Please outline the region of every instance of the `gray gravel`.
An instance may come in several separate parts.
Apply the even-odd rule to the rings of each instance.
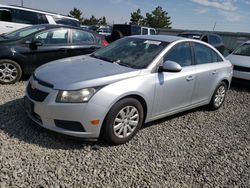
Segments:
[[[41,128],[28,119],[24,112],[23,103],[24,82],[13,85],[0,86],[0,187],[120,187],[238,187],[250,187],[250,87],[246,85],[239,87],[236,83],[228,93],[226,101],[222,108],[217,111],[208,111],[203,107],[167,118],[145,125],[135,138],[127,144],[113,147],[108,146],[103,142],[89,142],[68,138]]]

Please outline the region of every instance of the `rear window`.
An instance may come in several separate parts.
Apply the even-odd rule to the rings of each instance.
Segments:
[[[220,42],[220,40],[217,36],[211,35],[209,37],[210,42],[209,40],[210,44],[212,44],[213,45],[221,43]]]
[[[68,25],[78,27],[80,26],[79,22],[75,20],[69,19],[66,18],[53,16],[54,19],[57,24]]]

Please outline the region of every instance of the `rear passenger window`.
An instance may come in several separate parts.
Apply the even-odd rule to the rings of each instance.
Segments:
[[[72,19],[68,19],[63,17],[59,17],[53,16],[53,18],[57,24],[68,25],[72,26],[79,27],[80,25],[78,21]]]
[[[155,30],[151,29],[150,30],[150,35],[156,35],[156,34]]]
[[[76,30],[72,30],[72,43],[77,44],[94,44],[95,42],[95,36],[94,38],[93,34],[90,33],[85,31]]]
[[[164,56],[164,61],[166,61],[168,60],[176,62],[182,66],[182,67],[191,65],[192,63],[192,54],[190,44],[188,42],[184,42],[176,45]]]
[[[38,17],[37,18],[37,13],[23,10],[15,9],[11,9],[12,17],[12,21],[18,23],[29,24],[33,25],[31,24],[39,24]]]
[[[222,61],[222,58],[214,51],[208,47],[202,44],[196,43],[194,45],[195,50],[194,48],[196,59],[196,64],[205,64],[209,63],[218,62]]]

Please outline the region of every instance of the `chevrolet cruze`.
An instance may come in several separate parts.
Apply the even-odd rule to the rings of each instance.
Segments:
[[[30,118],[41,126],[60,133],[77,137],[90,138],[97,138],[101,137],[111,144],[121,144],[130,140],[138,131],[143,123],[147,122],[203,105],[207,105],[213,110],[221,107],[224,101],[227,89],[229,88],[232,76],[232,65],[212,46],[201,41],[170,36],[131,36],[119,40],[101,49],[90,55],[80,56],[58,60],[42,66],[37,69],[31,77],[27,86],[25,100],[25,108]]]

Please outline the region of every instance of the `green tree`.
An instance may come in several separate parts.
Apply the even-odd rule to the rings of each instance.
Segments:
[[[83,24],[86,25],[95,25],[99,24],[99,19],[98,19],[93,15],[88,19],[84,19]]]
[[[144,17],[141,15],[141,10],[139,9],[137,9],[137,11],[131,13],[130,24],[141,25],[143,24]]]
[[[163,8],[159,6],[155,8],[156,9],[151,12],[153,13],[146,13],[145,24],[149,26],[149,27],[160,28],[171,28],[171,25],[172,23],[170,19],[172,18],[168,16],[168,12],[167,12],[162,9]]]
[[[77,19],[81,22],[83,21],[82,14],[82,13],[79,9],[75,8],[72,10],[71,9],[69,16],[73,17]]]

